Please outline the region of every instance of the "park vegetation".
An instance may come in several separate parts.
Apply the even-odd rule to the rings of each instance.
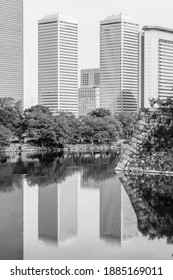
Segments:
[[[63,147],[67,144],[90,143],[107,143],[114,142],[120,139],[128,139],[132,133],[134,124],[136,120],[136,115],[129,113],[121,113],[113,116],[109,110],[102,108],[91,111],[88,115],[76,118],[71,112],[59,112],[56,114],[52,114],[48,108],[40,105],[33,106],[21,112],[21,106],[20,102],[15,102],[15,100],[11,98],[0,98],[0,146],[7,146],[14,142],[24,143],[22,142],[24,141],[36,146],[43,147],[53,147],[51,148]]]

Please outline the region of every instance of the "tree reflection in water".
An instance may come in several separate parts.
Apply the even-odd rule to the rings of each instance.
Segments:
[[[118,159],[115,153],[91,154],[66,154],[60,153],[58,154],[43,154],[33,155],[29,156],[24,159],[18,158],[16,162],[11,164],[7,163],[0,164],[0,190],[8,191],[12,190],[13,181],[16,174],[25,175],[29,185],[33,186],[37,184],[40,187],[48,186],[49,184],[58,183],[62,182],[66,177],[70,176],[80,169],[83,169],[84,176],[95,178],[102,180],[111,176],[115,176],[114,171],[114,167]],[[103,171],[100,175],[100,170],[96,167],[101,167],[102,165]]]

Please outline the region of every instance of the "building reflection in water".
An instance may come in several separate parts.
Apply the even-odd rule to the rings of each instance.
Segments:
[[[102,181],[97,179],[87,178],[82,176],[81,183],[81,188],[94,189],[100,189],[100,237],[101,239],[111,243],[117,243],[118,246],[122,245],[124,240],[130,239],[138,235],[137,218],[129,197],[121,183],[117,175],[106,179]]]
[[[58,185],[59,207],[58,206],[59,212],[58,220],[59,230],[59,238],[62,242],[70,238],[77,236],[77,185],[78,177],[76,173],[76,176],[68,177]]]
[[[45,187],[39,187],[38,190],[38,238],[46,241],[53,241],[58,242],[58,193],[57,184],[50,184],[49,186]]]
[[[22,260],[23,258],[23,178],[20,176],[16,176],[12,178],[11,186],[8,181],[8,186],[4,185],[3,189],[3,182],[1,182],[0,189],[0,259],[4,260],[8,259],[15,260],[15,259]],[[7,182],[4,180],[4,184]]]
[[[129,198],[120,181],[117,176],[106,180],[106,182],[102,182],[102,185],[100,191],[100,237],[105,240],[112,243],[119,243],[120,246],[124,240],[132,238],[138,234],[137,222],[137,218]]]
[[[39,187],[39,193],[38,198],[39,202],[38,211],[38,235],[39,239],[46,241],[59,243],[59,241],[63,241],[76,236],[77,234],[77,176],[67,177],[65,180],[58,184],[52,184],[46,187]]]

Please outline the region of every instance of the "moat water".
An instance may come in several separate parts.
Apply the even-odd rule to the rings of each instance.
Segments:
[[[23,156],[18,158],[1,160],[0,169],[0,259],[62,259],[88,259],[172,259],[173,249],[173,178],[160,176],[155,177],[145,176],[128,178],[123,184],[114,172],[114,168],[117,161],[116,154],[80,154]]]

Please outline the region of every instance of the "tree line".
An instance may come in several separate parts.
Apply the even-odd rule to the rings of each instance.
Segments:
[[[88,115],[76,118],[71,112],[57,112],[57,114],[52,114],[47,107],[40,105],[33,106],[21,112],[21,106],[20,102],[15,102],[15,100],[11,98],[0,98],[0,146],[5,146],[15,141],[21,143],[25,140],[37,146],[42,146],[55,148],[58,147],[62,147],[67,144],[88,143],[107,143],[116,141],[120,139],[128,139],[132,133],[134,124],[136,120],[137,116],[130,113],[120,113],[113,116],[109,110],[101,108],[91,111]]]

